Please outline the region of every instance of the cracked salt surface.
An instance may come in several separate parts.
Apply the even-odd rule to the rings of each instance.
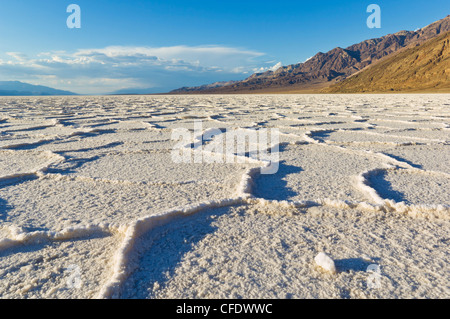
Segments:
[[[224,96],[177,96],[0,98],[0,298],[449,298],[449,221],[450,217],[449,124],[448,95],[228,95]],[[171,130],[180,127],[192,130],[197,120],[202,120],[202,129],[247,129],[280,128],[279,171],[273,175],[257,174],[267,163],[254,160],[243,164],[175,164],[169,156],[176,142],[171,140]],[[338,272],[329,275],[317,268],[313,258],[323,251],[334,260]],[[372,264],[379,265],[381,270],[380,288],[369,288],[367,267]],[[77,278],[79,286],[70,285],[69,278]]]

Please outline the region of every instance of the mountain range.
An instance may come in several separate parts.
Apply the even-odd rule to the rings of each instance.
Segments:
[[[0,81],[0,96],[41,96],[64,95],[76,95],[76,93],[55,89],[49,87],[38,85],[34,85],[17,81]]]
[[[397,54],[391,58],[377,63],[371,67],[344,80],[326,89],[321,91],[325,93],[367,93],[398,92],[450,92],[450,31],[436,38],[430,40],[419,46],[415,46]]]
[[[429,41],[450,31],[450,15],[444,18],[416,31],[402,31],[379,38],[372,39],[344,48],[337,47],[325,53],[320,52],[305,62],[281,67],[275,71],[269,71],[261,73],[256,73],[244,80],[218,83],[196,87],[186,87],[175,90],[169,93],[223,94],[232,93],[290,93],[329,92],[328,88],[358,73],[365,72],[373,66],[393,58],[397,55],[412,48],[421,46]],[[417,79],[428,76],[419,72],[427,72],[428,68],[417,68],[415,75]],[[354,92],[369,91],[360,86]],[[339,93],[339,86],[335,86],[331,92]],[[441,63],[444,59],[434,59],[435,63]],[[344,92],[353,92],[348,85]],[[354,77],[352,84],[362,77]],[[428,51],[424,50],[419,54],[423,56]],[[387,91],[392,88],[386,86]],[[374,81],[365,83],[368,85]],[[410,86],[415,85],[411,81]],[[379,89],[383,91],[381,85]]]

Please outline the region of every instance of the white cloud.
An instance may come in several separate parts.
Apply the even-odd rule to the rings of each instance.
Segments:
[[[6,52],[7,55],[11,57],[20,62],[25,61],[27,59],[27,55],[24,54],[19,52]]]
[[[78,92],[95,93],[108,92],[115,87],[122,88],[124,83],[136,87],[163,87],[191,85],[190,81],[194,80],[198,83],[227,79],[218,77],[217,75],[247,74],[265,63],[261,61],[265,54],[260,52],[236,48],[220,46],[178,46],[154,48],[150,47],[109,46],[104,48],[92,49],[81,49],[74,52],[58,51],[40,53],[33,57],[28,56],[18,52],[8,52],[5,60],[0,60],[0,80],[27,80],[31,82],[41,80],[43,85],[60,84],[58,88],[73,90],[76,85]],[[201,82],[203,77],[205,82]],[[275,67],[282,64],[278,63]]]
[[[278,62],[278,63],[271,67],[269,70],[274,72],[276,71],[283,66],[281,62]]]
[[[261,73],[269,71],[275,72],[276,71],[284,65],[280,62],[279,62],[274,65],[270,67],[262,67],[253,69],[253,72],[256,73]]]

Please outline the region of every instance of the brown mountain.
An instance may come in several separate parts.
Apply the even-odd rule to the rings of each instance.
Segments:
[[[199,91],[200,90],[216,89],[225,86],[231,85],[238,82],[239,81],[223,81],[221,82],[217,82],[196,87],[183,87],[172,92],[178,91],[183,92]]]
[[[202,93],[206,94],[217,93],[242,93],[275,92],[298,92],[317,91],[339,82],[373,64],[405,48],[422,43],[450,30],[450,15],[445,18],[416,31],[402,31],[379,38],[367,40],[344,49],[338,47],[326,53],[320,52],[305,62],[282,67],[275,71],[269,71],[262,73],[256,73],[244,80],[233,82],[229,84],[213,87],[204,86],[178,89],[170,93]]]
[[[394,91],[401,92],[450,92],[450,32],[447,33],[430,40],[418,46],[410,48],[374,65],[363,71],[350,77],[343,81],[324,90],[322,92],[331,93],[390,92]]]

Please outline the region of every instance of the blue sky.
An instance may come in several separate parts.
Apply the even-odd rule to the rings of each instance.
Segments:
[[[0,80],[16,80],[89,94],[106,93],[121,89],[135,88],[148,89],[152,92],[163,92],[177,87],[198,85],[217,81],[242,79],[257,71],[266,70],[278,65],[285,65],[302,62],[320,51],[325,52],[337,46],[346,47],[354,43],[403,30],[415,30],[450,14],[450,1],[446,0],[332,1],[293,1],[199,0],[195,1],[107,0],[13,0],[0,0]],[[366,9],[371,2],[381,6],[382,29],[369,29],[366,25],[367,14]],[[69,14],[65,9],[73,3],[81,7],[81,29],[68,29],[66,23]]]

